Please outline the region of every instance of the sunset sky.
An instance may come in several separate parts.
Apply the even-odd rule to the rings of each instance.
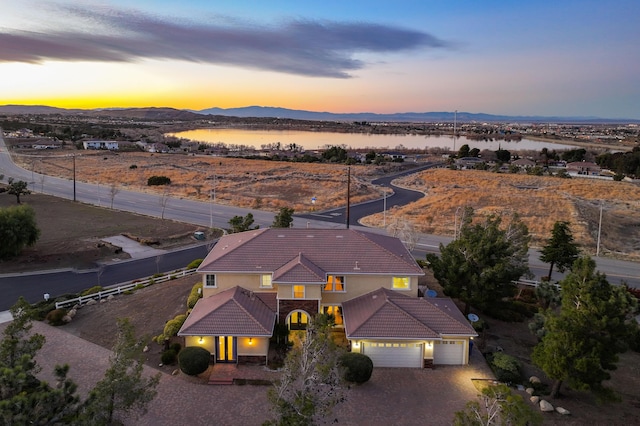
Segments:
[[[443,0],[350,1],[134,0],[71,1],[3,0],[0,12],[0,104],[34,104],[73,108],[164,106],[196,110],[212,107],[230,108],[256,105],[331,112],[395,112],[460,111],[512,115],[579,116],[640,119],[640,0],[475,1]]]

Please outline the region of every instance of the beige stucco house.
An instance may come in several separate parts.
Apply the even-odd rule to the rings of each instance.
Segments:
[[[371,356],[375,366],[422,367],[434,364],[467,364],[469,341],[476,333],[450,299],[418,298],[418,279],[424,273],[411,254],[397,238],[368,232],[346,229],[291,229],[269,228],[228,235],[221,238],[198,268],[203,278],[203,298],[197,303],[178,334],[184,337],[186,346],[201,345],[214,355],[216,362],[241,362],[249,360],[267,360],[269,342],[275,323],[286,324],[290,331],[305,329],[310,317],[318,313],[326,313],[335,315],[337,327],[343,328],[352,350]]]

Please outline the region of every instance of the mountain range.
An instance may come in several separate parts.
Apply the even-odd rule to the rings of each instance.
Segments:
[[[462,122],[508,122],[541,123],[640,123],[638,119],[608,119],[590,116],[517,116],[462,112],[411,112],[384,114],[367,112],[359,113],[338,113],[297,110],[275,107],[252,106],[239,108],[211,108],[200,110],[184,110],[172,108],[120,108],[98,109],[68,109],[37,105],[5,105],[0,107],[0,114],[7,115],[49,114],[97,116],[107,116],[156,120],[178,120],[191,121],[200,120],[208,116],[219,116],[245,118],[275,118],[317,121],[377,121],[400,122],[451,122],[455,120]]]

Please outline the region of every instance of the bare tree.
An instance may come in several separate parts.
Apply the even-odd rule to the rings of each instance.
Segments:
[[[169,192],[168,188],[165,187],[159,199],[159,203],[161,207],[161,219],[165,219],[164,218],[165,209],[168,203],[169,199]]]
[[[120,190],[115,182],[114,182],[110,184],[110,189],[111,207],[109,208],[113,209],[113,205],[115,197],[119,192]]]
[[[413,250],[418,242],[418,234],[413,223],[405,219],[399,217],[395,217],[393,221],[387,228],[387,232],[391,235],[400,239],[409,250]]]

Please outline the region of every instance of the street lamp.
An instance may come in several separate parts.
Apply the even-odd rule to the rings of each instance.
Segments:
[[[458,213],[461,207],[460,205],[459,208],[458,206],[454,215],[454,240],[456,240],[457,239],[458,229],[457,221]]]

